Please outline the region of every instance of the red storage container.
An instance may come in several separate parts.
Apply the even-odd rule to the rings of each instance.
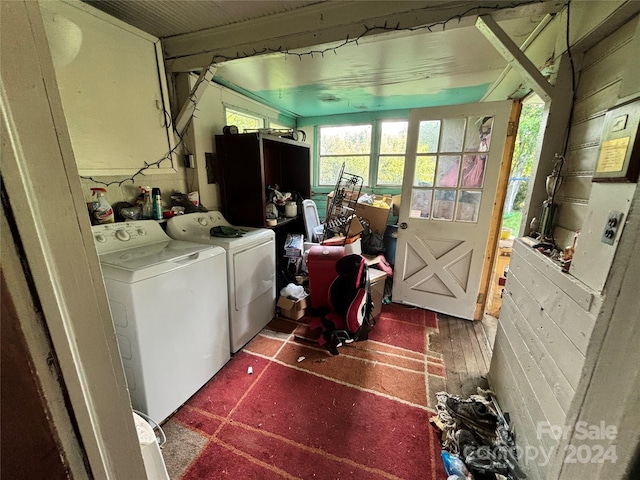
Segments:
[[[345,248],[342,246],[331,246],[315,245],[309,251],[307,261],[307,267],[309,275],[309,283],[311,302],[311,306],[315,309],[323,307],[329,307],[328,298],[329,287],[337,275],[335,265],[338,260],[345,255]]]

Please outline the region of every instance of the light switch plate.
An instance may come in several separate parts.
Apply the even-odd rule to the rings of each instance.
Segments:
[[[602,234],[601,241],[606,244],[613,245],[619,229],[621,225],[623,216],[623,212],[614,211],[610,211],[607,218]]]

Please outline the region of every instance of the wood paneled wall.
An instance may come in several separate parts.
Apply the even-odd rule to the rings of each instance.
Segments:
[[[626,64],[637,57],[637,52],[633,52],[633,40],[637,21],[630,21],[610,36],[606,38],[584,54],[578,82],[565,164],[563,168],[563,182],[557,193],[558,210],[554,235],[559,247],[572,244],[574,233],[583,228],[588,212],[588,205],[592,187],[592,178],[598,158],[603,123],[607,109],[615,105],[618,99]]]
[[[516,429],[519,446],[540,455],[536,458],[523,458],[528,478],[545,478],[547,463],[542,455],[554,455],[559,440],[543,432],[544,425],[563,427],[581,377],[588,344],[601,301],[598,295],[573,278],[561,272],[557,265],[531,248],[532,240],[517,239],[514,245],[489,376],[490,385],[497,395],[503,409],[509,412]]]

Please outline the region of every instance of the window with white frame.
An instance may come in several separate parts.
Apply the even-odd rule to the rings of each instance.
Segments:
[[[380,125],[380,136],[376,185],[381,186],[401,186],[403,178],[407,137],[408,122],[404,121],[383,121]]]
[[[351,174],[361,176],[364,180],[364,184],[368,185],[369,172],[371,157],[372,135],[372,124],[358,125],[323,127],[319,127],[319,155],[317,184],[329,186],[335,185],[343,163],[345,164],[345,171]]]
[[[404,167],[408,122],[403,120],[383,120],[367,124],[336,126],[322,126],[318,127],[319,145],[318,167],[316,182],[317,186],[334,186],[341,168],[344,161],[346,172],[363,177],[365,186],[388,187],[400,187],[402,183]]]
[[[256,130],[265,127],[265,121],[263,117],[261,117],[227,107],[225,108],[226,124],[229,125],[234,125],[238,127],[238,131],[241,133],[247,130]]]

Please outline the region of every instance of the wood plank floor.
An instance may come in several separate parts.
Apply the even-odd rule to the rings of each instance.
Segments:
[[[487,316],[481,321],[474,321],[464,320],[442,314],[438,314],[439,333],[437,341],[441,344],[443,358],[446,368],[446,391],[451,394],[459,395],[465,398],[477,392],[477,387],[488,388],[486,377],[489,370],[494,340],[497,327],[497,318]]]

